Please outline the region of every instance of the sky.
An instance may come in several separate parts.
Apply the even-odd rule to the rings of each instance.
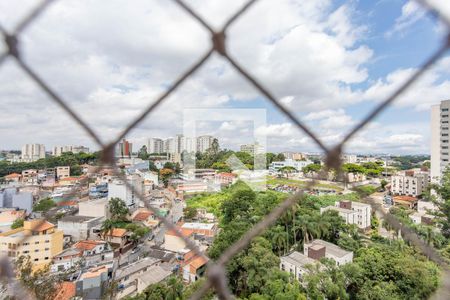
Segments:
[[[338,143],[344,135],[411,75],[442,44],[446,31],[444,24],[414,1],[401,0],[345,1],[260,0],[227,31],[227,51],[318,136],[328,147]],[[180,74],[198,60],[210,47],[210,35],[173,1],[162,0],[108,1],[66,1],[55,2],[21,35],[20,47],[23,58],[100,136],[103,141],[110,141],[144,109],[153,103],[158,95],[164,92]],[[182,132],[187,121],[184,115],[193,109],[210,109],[211,113],[204,113],[211,119],[196,122],[197,133],[217,135],[222,148],[237,149],[241,144],[264,138],[268,151],[287,151],[314,152],[318,150],[314,142],[293,124],[218,55],[214,54],[204,65],[126,137],[134,143],[134,151],[150,137],[166,138]],[[84,145],[94,149],[98,148],[87,134],[23,73],[11,58],[0,67],[0,149],[19,149],[25,143],[43,143],[49,151],[55,145]],[[428,73],[372,123],[354,137],[344,150],[349,153],[429,154],[430,120],[430,106],[450,97],[450,53],[446,54]],[[245,1],[191,0],[186,2],[215,28],[219,28]],[[16,1],[0,0],[0,24],[9,31],[39,2],[26,0]],[[435,5],[450,19],[450,1],[428,0]],[[254,125],[255,109],[265,110],[266,124]],[[248,120],[237,120],[233,114],[248,114]],[[0,43],[0,53],[6,46]]]

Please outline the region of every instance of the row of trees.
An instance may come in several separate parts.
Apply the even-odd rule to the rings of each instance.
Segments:
[[[227,271],[230,289],[240,298],[255,299],[410,299],[424,299],[436,289],[438,282],[438,268],[401,241],[390,242],[375,235],[372,239],[360,234],[355,226],[346,225],[336,212],[328,211],[321,215],[318,210],[318,197],[307,197],[298,203],[275,223],[263,236],[256,238],[250,246],[233,258],[227,266]],[[221,205],[221,230],[209,250],[209,256],[216,260],[223,251],[234,243],[250,228],[278,204],[283,198],[274,192],[257,193],[244,189],[235,192]],[[304,286],[299,285],[289,275],[279,270],[279,256],[286,254],[293,250],[302,251],[303,245],[316,237],[336,244],[345,249],[354,251],[355,258],[353,263],[340,267],[329,261],[322,261],[322,267],[311,267],[309,275],[304,278]]]
[[[81,153],[75,154],[71,152],[66,152],[61,155],[57,157],[53,156],[44,158],[33,162],[24,162],[12,163],[5,161],[0,161],[0,177],[13,173],[20,173],[24,170],[29,169],[38,169],[53,168],[57,166],[70,166],[71,168],[70,172],[72,176],[81,175],[81,169],[80,165],[94,163],[98,160],[100,156],[100,152],[90,153]]]

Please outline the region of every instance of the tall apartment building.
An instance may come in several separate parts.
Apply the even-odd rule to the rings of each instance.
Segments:
[[[391,177],[391,193],[395,195],[404,195],[416,197],[421,195],[424,190],[425,190],[429,183],[429,177],[428,172],[417,170],[406,170],[408,171],[399,172]]]
[[[440,104],[431,106],[431,178],[432,182],[438,182],[443,172],[449,166],[449,125],[450,117],[449,119],[450,100],[443,100]]]
[[[25,144],[22,148],[21,156],[21,160],[25,162],[31,162],[35,161],[39,159],[45,158],[45,146],[42,144]]]
[[[240,145],[240,150],[241,152],[245,152],[251,155],[262,154],[266,151],[265,150],[263,146],[256,142],[257,143],[250,144],[246,144]]]
[[[164,149],[164,152],[169,153],[175,153],[175,139],[173,138],[169,138],[165,140],[164,141],[163,145]]]
[[[123,139],[118,145],[117,152],[118,150],[117,155],[119,157],[131,157],[132,151],[132,143],[131,143],[125,139]]]
[[[209,135],[205,135],[197,137],[197,151],[203,153],[208,149],[211,148],[214,138],[213,136]]]
[[[195,138],[189,137],[185,137],[185,135],[182,139],[182,149],[181,154],[184,150],[185,151],[189,153],[196,152],[197,150],[197,142]]]
[[[54,146],[52,150],[52,155],[55,156],[60,156],[62,153],[67,152],[71,152],[75,154],[80,153],[89,153],[89,148],[84,146],[64,145],[66,146]]]
[[[148,140],[147,149],[148,153],[159,153],[157,154],[164,153],[165,151],[164,146],[164,142],[162,139],[158,138],[151,138]]]
[[[0,233],[0,251],[5,255],[12,258],[15,258],[22,255],[28,255],[35,268],[38,268],[52,262],[52,258],[63,250],[63,231],[55,229],[55,225],[44,220],[34,219],[35,220],[25,221],[23,227]]]

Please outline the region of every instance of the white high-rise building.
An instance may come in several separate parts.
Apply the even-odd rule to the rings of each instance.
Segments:
[[[241,152],[245,152],[251,155],[263,154],[265,151],[264,147],[257,142],[253,144],[246,144],[240,145],[240,150]]]
[[[189,153],[196,152],[197,148],[197,146],[196,139],[191,137],[183,137],[182,140],[182,147],[181,152],[185,151]]]
[[[158,138],[151,138],[148,140],[147,149],[148,153],[163,153],[165,152],[164,147],[164,142],[162,139]]]
[[[22,147],[21,158],[21,160],[25,162],[30,162],[35,161],[39,159],[45,158],[45,146],[42,144],[27,144]]]
[[[201,136],[197,137],[197,151],[203,153],[208,149],[211,148],[214,138],[213,136],[207,135],[203,135],[205,136]]]
[[[438,182],[443,172],[449,165],[449,125],[450,117],[449,119],[450,100],[443,100],[440,104],[431,106],[431,182]]]
[[[164,152],[169,153],[175,153],[175,142],[174,138],[169,138],[165,140],[163,144],[164,150]]]

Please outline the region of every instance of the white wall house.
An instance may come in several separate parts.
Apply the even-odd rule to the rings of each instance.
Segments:
[[[295,251],[288,255],[280,257],[280,270],[288,272],[294,275],[297,280],[301,280],[304,275],[309,271],[306,266],[315,264],[317,262],[313,259],[299,252]]]

